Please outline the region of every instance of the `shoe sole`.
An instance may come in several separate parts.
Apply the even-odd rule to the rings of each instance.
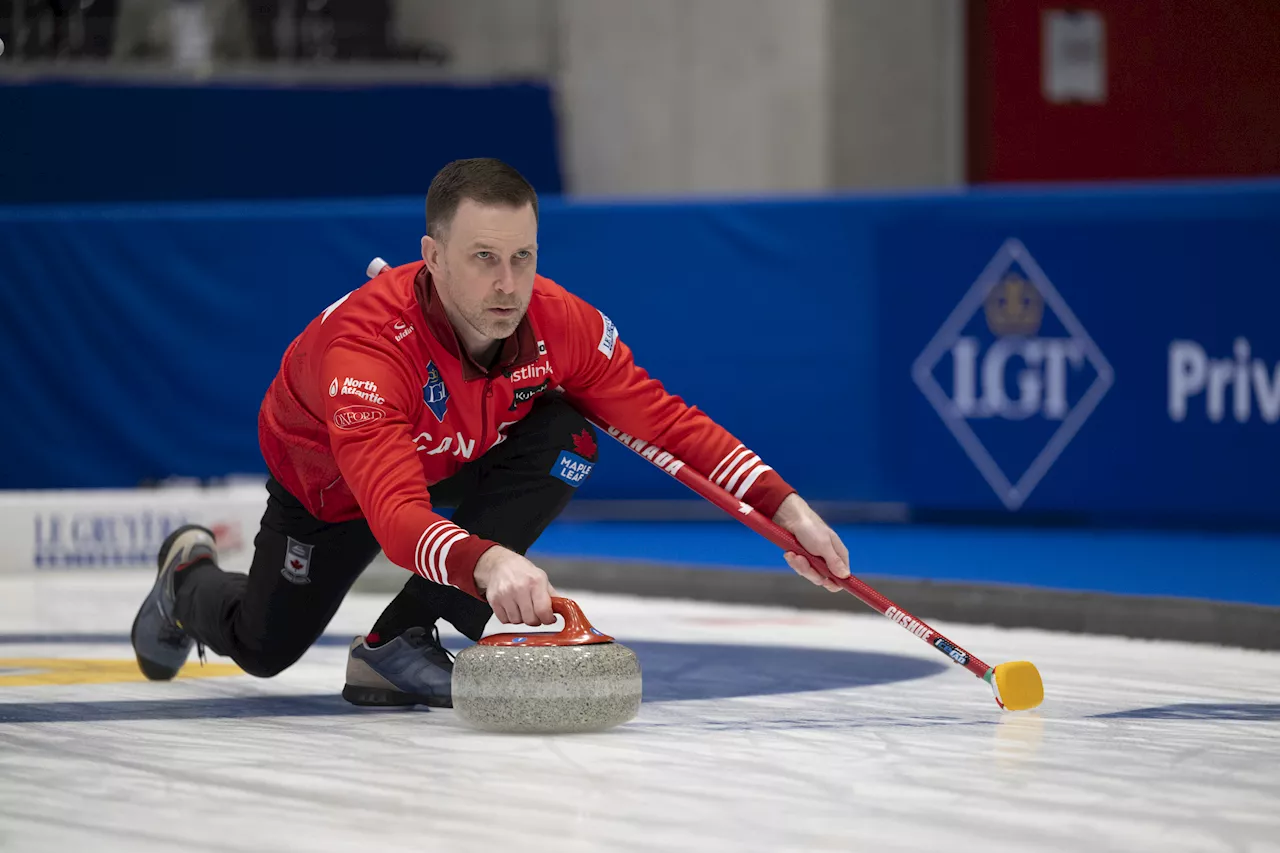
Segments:
[[[148,680],[155,681],[165,681],[172,680],[178,674],[178,670],[173,670],[144,658],[136,653],[136,632],[143,611],[141,607],[133,620],[130,633],[131,643],[135,648],[135,657],[140,669]],[[157,583],[164,566],[164,559],[179,536],[192,529],[201,529],[214,539],[214,533],[201,525],[182,525],[168,535],[158,550],[157,559]],[[148,602],[152,597],[148,595]]]
[[[384,688],[358,686],[347,684],[342,691],[342,697],[351,704],[364,707],[399,707],[417,705],[424,705],[436,708],[452,708],[451,699],[411,694]]]

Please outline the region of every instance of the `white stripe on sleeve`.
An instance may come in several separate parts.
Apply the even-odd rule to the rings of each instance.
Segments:
[[[750,488],[761,475],[768,471],[773,470],[770,466],[762,464],[757,466],[743,482],[735,493],[735,497],[739,500],[743,500],[746,494]]]
[[[751,471],[753,467],[757,466],[760,462],[759,456],[753,454],[750,458],[739,467],[725,486],[726,490],[733,492],[739,479]]]
[[[459,533],[466,534],[461,529],[452,523],[448,524],[432,535],[425,562],[430,574],[430,578],[438,583],[444,583],[443,577],[439,569],[438,555],[446,540]]]
[[[435,565],[443,584],[450,584],[447,568],[447,557],[453,545],[458,542],[467,538],[469,534],[464,530],[460,528],[456,528],[457,532],[452,536],[446,539],[438,555],[435,559]]]
[[[708,477],[709,480],[715,481],[717,476],[721,470],[738,451],[744,448],[744,444],[739,444],[722,459]]]
[[[715,481],[719,485],[724,486],[726,481],[742,461],[752,456],[752,452],[748,449],[744,448],[736,454],[719,476]]]
[[[446,520],[439,520],[426,528],[419,541],[415,554],[415,568],[418,573],[430,580],[439,581],[431,573],[427,556],[429,548],[440,532],[452,524]]]

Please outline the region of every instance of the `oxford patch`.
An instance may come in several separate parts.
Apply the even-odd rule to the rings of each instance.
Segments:
[[[335,411],[332,419],[335,427],[341,430],[351,430],[371,422],[385,418],[386,411],[375,407],[360,405],[354,405],[341,408]]]

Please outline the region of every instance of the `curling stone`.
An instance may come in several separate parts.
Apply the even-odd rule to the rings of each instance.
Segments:
[[[642,678],[636,653],[590,625],[574,601],[553,596],[552,609],[565,619],[562,631],[521,634],[510,633],[487,636],[456,655],[452,677],[453,710],[466,723],[483,731],[511,733],[568,733],[601,731],[634,719],[641,703]]]

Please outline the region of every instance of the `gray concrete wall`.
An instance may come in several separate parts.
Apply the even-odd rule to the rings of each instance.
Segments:
[[[561,0],[558,80],[563,104],[564,144],[570,190],[581,195],[777,191],[819,189],[828,185],[827,71],[822,44],[827,21],[827,0],[575,0]]]
[[[445,42],[456,55],[455,71],[463,75],[548,76],[558,88],[567,189],[577,195],[741,194],[956,185],[963,181],[963,4],[955,0],[467,0],[400,0],[396,17],[401,33]]]
[[[398,0],[393,7],[396,31],[403,36],[420,41],[429,40],[447,45],[453,54],[452,71],[464,76],[529,77],[545,78],[554,72],[558,0]]]
[[[832,186],[858,188],[901,188],[951,186],[964,183],[965,95],[964,4],[956,0],[832,0],[828,44],[830,60]]]

